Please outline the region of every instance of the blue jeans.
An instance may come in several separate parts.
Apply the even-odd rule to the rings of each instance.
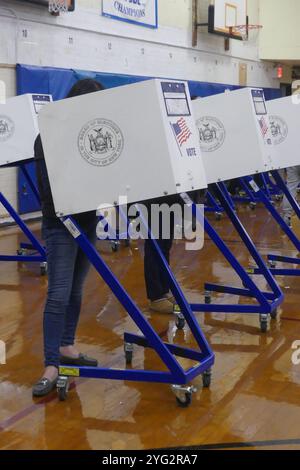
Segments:
[[[44,217],[42,226],[43,235],[46,245],[48,268],[48,291],[44,314],[44,346],[45,366],[59,366],[59,347],[73,345],[75,340],[75,335],[81,308],[82,294],[84,282],[88,272],[90,264],[87,258],[63,224],[58,220],[53,221]],[[97,221],[96,216],[94,220],[92,219],[81,228],[93,244],[96,242],[96,229]]]

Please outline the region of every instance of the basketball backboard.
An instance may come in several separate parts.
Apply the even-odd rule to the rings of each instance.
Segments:
[[[242,25],[246,25],[248,21],[247,16],[247,0],[213,0],[209,8],[209,31],[210,33],[241,40],[242,36],[239,31],[234,31],[231,29]]]

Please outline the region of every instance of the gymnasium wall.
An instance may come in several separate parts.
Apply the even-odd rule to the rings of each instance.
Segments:
[[[101,16],[101,0],[76,0],[76,12],[56,17],[50,16],[46,8],[28,4],[15,0],[0,0],[0,80],[4,78],[7,82],[10,95],[15,93],[15,70],[6,66],[14,67],[18,63],[41,67],[46,66],[68,69],[87,70],[127,75],[144,76],[155,76],[185,79],[206,83],[223,83],[231,85],[240,85],[242,67],[245,85],[272,88],[279,88],[279,81],[274,78],[273,64],[260,62],[258,43],[243,44],[239,41],[231,41],[230,51],[224,52],[224,39],[210,35],[202,28],[198,38],[198,46],[192,49],[192,0],[158,0],[159,28],[154,30],[106,18]],[[16,204],[16,170],[5,170],[5,175],[0,171],[0,185],[5,191],[12,203]],[[259,0],[250,0],[249,5],[252,21],[257,21],[259,13]],[[201,18],[206,14],[209,0],[202,0]]]
[[[15,0],[0,0],[0,63],[9,64],[24,63],[32,65],[43,65],[67,68],[85,69],[139,75],[173,76],[175,78],[235,84],[239,84],[239,62],[246,63],[248,70],[247,85],[275,87],[279,84],[273,77],[273,69],[272,64],[260,62],[258,58],[258,44],[244,44],[239,41],[231,41],[231,51],[224,52],[224,39],[207,34],[204,27],[199,35],[198,48],[191,48],[192,0],[159,0],[159,28],[155,30],[101,17],[101,0],[77,0],[76,12],[56,17],[49,15],[46,8],[28,4]],[[249,7],[252,20],[257,21],[259,10],[259,0],[250,0]],[[199,4],[207,6],[209,2],[205,0]]]
[[[299,27],[300,9],[300,4],[299,0],[260,0],[260,15],[261,21],[264,26],[261,36],[260,49],[260,54],[261,58],[280,62],[283,61],[300,62],[300,31]]]

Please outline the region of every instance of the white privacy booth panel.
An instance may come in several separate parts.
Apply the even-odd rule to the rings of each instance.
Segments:
[[[268,115],[263,90],[247,88],[196,100],[193,104],[202,155],[208,183],[213,183],[264,172],[274,168],[276,148],[273,144]]]
[[[299,146],[300,140],[300,96],[296,95],[294,96],[286,97],[270,101],[267,102],[273,141],[278,151],[279,164],[281,168],[285,168],[300,165],[300,150]]]
[[[34,158],[34,142],[39,132],[38,129],[37,114],[43,105],[49,103],[52,99],[50,95],[24,94],[7,100],[5,104],[0,104],[0,166],[7,165]]]
[[[49,105],[40,113],[39,122],[47,167],[56,211],[57,215],[66,215],[115,206],[119,201],[119,196],[126,196],[129,203],[183,192],[206,187],[206,178],[187,83],[182,81],[149,80],[140,83],[102,91],[57,102]]]

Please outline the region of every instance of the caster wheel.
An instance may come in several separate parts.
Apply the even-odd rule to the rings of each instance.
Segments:
[[[278,313],[277,309],[273,311],[273,313],[272,311],[270,315],[272,320],[276,320],[278,315]]]
[[[59,401],[66,401],[68,393],[69,385],[68,377],[64,377],[60,376],[58,379],[57,384],[57,390]]]
[[[261,331],[262,333],[266,333],[268,329],[268,315],[264,314],[260,316],[260,325]]]
[[[269,267],[272,269],[276,269],[277,265],[275,261],[271,261],[270,263],[269,261]]]
[[[208,370],[204,372],[202,376],[203,387],[205,388],[209,388],[211,384],[212,373],[211,370]]]
[[[256,203],[250,203],[250,205],[249,206],[252,211],[254,211],[256,208]]]
[[[40,272],[41,276],[45,276],[47,273],[47,263],[45,262],[46,263],[42,263],[40,266]]]
[[[112,252],[118,252],[119,248],[119,244],[116,242],[112,242],[111,245]]]
[[[131,240],[127,239],[125,241],[125,247],[130,247],[130,241]]]
[[[184,408],[185,408],[189,407],[192,401],[192,393],[190,392],[186,392],[185,394],[180,397],[176,397],[176,401],[179,407]]]
[[[17,255],[20,256],[25,256],[26,254],[26,250],[22,249],[18,249],[17,251]]]
[[[131,365],[133,360],[133,345],[128,343],[125,343],[124,347],[125,357],[126,365]]]
[[[131,365],[133,360],[133,353],[131,352],[125,352],[126,365]]]
[[[183,316],[181,316],[177,318],[176,322],[176,326],[178,330],[183,330],[185,326],[185,320]]]
[[[58,391],[58,395],[59,401],[66,401],[67,397],[67,390],[64,388],[59,388]]]
[[[215,216],[216,221],[220,221],[222,218],[222,214],[218,212],[217,213],[216,211]]]
[[[261,322],[260,326],[262,334],[263,333],[267,333],[268,327],[268,323],[264,321],[265,322]]]
[[[208,305],[212,303],[212,300],[210,295],[205,295],[205,304],[209,304]]]

